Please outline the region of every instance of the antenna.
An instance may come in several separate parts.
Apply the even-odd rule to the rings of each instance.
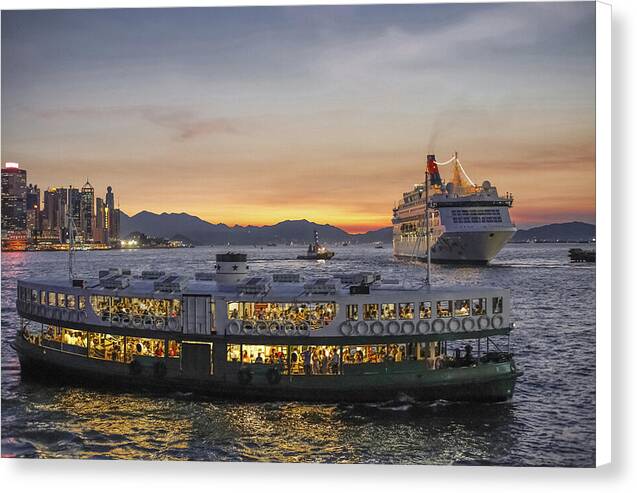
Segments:
[[[427,260],[427,268],[426,285],[429,286],[431,285],[430,277],[431,271],[430,238],[430,233],[429,200],[429,174],[428,169],[425,173],[425,216],[426,238]]]

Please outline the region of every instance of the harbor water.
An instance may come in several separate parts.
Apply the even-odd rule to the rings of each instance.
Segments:
[[[295,402],[250,403],[204,399],[188,393],[154,394],[117,392],[21,380],[19,363],[11,344],[19,325],[15,306],[17,278],[67,276],[66,254],[59,252],[2,253],[2,455],[6,457],[234,461],[318,462],[341,463],[513,465],[524,466],[594,466],[595,450],[595,264],[570,264],[566,244],[509,244],[488,267],[432,265],[432,282],[437,285],[482,285],[504,287],[512,290],[512,315],[517,327],[510,339],[517,365],[524,371],[511,402],[492,404],[402,401],[356,405],[310,404]],[[390,244],[382,248],[352,245],[333,248],[337,255],[328,262],[292,260],[306,247],[253,247],[235,248],[248,254],[252,272],[297,271],[313,276],[373,269],[387,278],[421,281],[426,277],[423,264],[394,261]],[[98,269],[113,267],[193,273],[213,269],[215,255],[228,249],[203,247],[191,249],[76,252],[77,275],[96,275]]]

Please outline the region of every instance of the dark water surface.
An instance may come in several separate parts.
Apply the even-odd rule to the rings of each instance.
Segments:
[[[314,462],[594,466],[595,438],[595,265],[570,265],[567,256],[568,245],[508,245],[491,265],[484,267],[433,266],[434,284],[482,284],[512,289],[513,318],[518,326],[511,339],[517,363],[524,371],[512,402],[496,404],[469,404],[396,402],[364,405],[319,405],[294,402],[250,403],[199,400],[188,394],[157,395],[107,392],[21,380],[18,359],[9,344],[18,328],[15,300],[16,278],[66,275],[66,255],[60,252],[2,253],[2,453],[4,457],[167,459],[178,460]],[[423,266],[393,261],[390,248],[381,249],[353,246],[337,248],[334,260],[324,263],[291,260],[300,250],[285,247],[245,248],[253,271],[300,270],[308,274],[374,269],[387,278],[424,279]],[[215,249],[77,252],[76,272],[95,275],[98,269],[111,266],[193,272],[213,268]]]

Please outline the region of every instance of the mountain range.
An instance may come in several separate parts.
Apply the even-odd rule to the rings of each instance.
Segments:
[[[143,211],[131,216],[121,212],[120,223],[121,234],[124,238],[134,231],[157,237],[188,239],[195,245],[219,245],[229,243],[239,245],[278,243],[310,243],[313,239],[314,230],[318,232],[321,241],[329,243],[348,241],[354,243],[392,242],[392,227],[387,227],[360,234],[351,234],[337,227],[327,224],[319,224],[305,220],[286,220],[273,225],[261,226],[229,226],[223,223],[214,224],[187,213],[163,213],[159,214]],[[511,241],[520,242],[537,240],[542,241],[575,241],[590,240],[595,237],[595,225],[581,222],[568,222],[518,230]]]

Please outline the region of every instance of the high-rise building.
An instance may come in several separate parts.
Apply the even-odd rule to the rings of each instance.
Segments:
[[[68,192],[66,188],[54,188],[52,187],[44,191],[42,218],[42,230],[46,233],[45,236],[50,239],[57,239],[58,243],[66,241],[66,234],[67,224],[66,215],[68,200]]]
[[[7,163],[1,173],[1,200],[2,216],[1,220],[3,247],[13,249],[19,249],[26,248],[26,209],[27,175],[26,170],[20,169],[18,163]]]
[[[76,229],[76,236],[78,236],[78,230],[80,229],[81,211],[81,194],[79,189],[71,187],[69,187],[68,192],[68,202],[70,210],[71,215]],[[76,240],[80,241],[81,237]]]
[[[30,240],[36,239],[40,234],[41,230],[40,217],[40,190],[37,185],[29,184],[26,193],[26,214],[27,238]]]
[[[105,203],[106,207],[105,212],[105,226],[108,233],[108,241],[112,243],[119,241],[119,209],[115,209],[115,200],[111,185],[108,186],[105,198]]]
[[[87,181],[80,191],[80,224],[78,229],[83,233],[84,241],[93,241],[94,207],[94,189],[91,184]]]
[[[102,243],[108,243],[108,234],[106,228],[106,220],[105,216],[106,210],[105,204],[103,199],[99,197],[96,198],[94,227],[93,234],[93,238],[95,242]]]

